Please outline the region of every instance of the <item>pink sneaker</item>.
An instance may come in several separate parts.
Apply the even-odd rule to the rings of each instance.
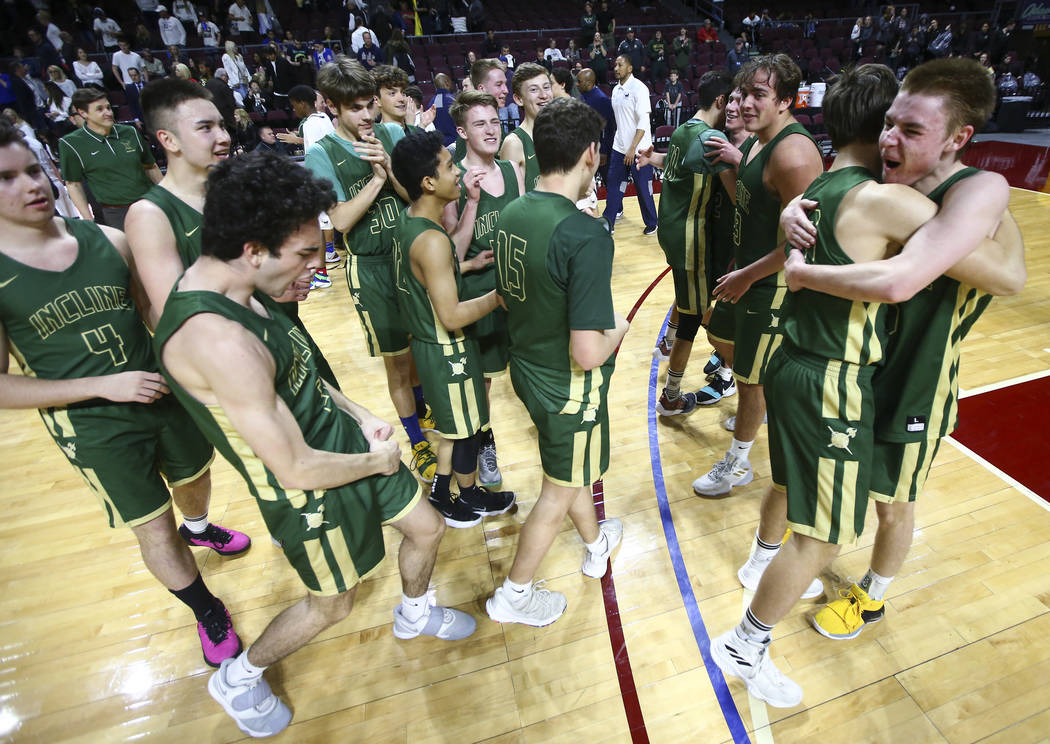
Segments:
[[[251,545],[251,539],[245,534],[210,522],[204,532],[199,534],[193,533],[184,525],[180,526],[178,532],[185,542],[191,546],[207,547],[222,555],[231,556],[240,554],[248,550]]]
[[[233,628],[231,617],[225,607],[220,600],[205,616],[197,625],[198,632],[205,662],[211,667],[218,668],[224,660],[237,656],[242,651],[242,643]]]

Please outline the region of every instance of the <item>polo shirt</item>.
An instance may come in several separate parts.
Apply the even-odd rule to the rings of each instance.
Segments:
[[[154,165],[155,159],[136,128],[128,125],[115,124],[109,135],[104,137],[88,129],[86,125],[68,134],[59,140],[60,168],[63,180],[70,182],[87,182],[96,199],[102,204],[113,206],[129,205],[141,197],[153,185],[143,166]]]
[[[649,90],[645,84],[632,75],[623,84],[619,83],[613,88],[611,98],[613,112],[616,123],[616,132],[613,144],[614,151],[626,154],[632,144],[637,130],[642,129],[644,133],[638,145],[638,151],[643,151],[652,146],[650,115],[651,107]]]

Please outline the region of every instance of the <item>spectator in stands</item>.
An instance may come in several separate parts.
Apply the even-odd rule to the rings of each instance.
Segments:
[[[21,60],[17,59],[10,63],[9,88],[14,97],[12,104],[17,113],[35,129],[44,129],[44,118],[37,105],[37,96],[33,89],[27,81],[28,69]]]
[[[536,47],[536,56],[532,62],[546,68],[549,73],[553,68],[553,63],[545,55],[545,51],[543,47]]]
[[[477,60],[477,54],[472,50],[468,50],[465,59],[465,69],[469,72],[473,65]]]
[[[77,85],[67,77],[63,69],[56,65],[52,65],[47,68],[47,73],[50,81],[56,85],[62,90],[65,97],[71,97],[77,88]]]
[[[400,0],[400,14],[405,35],[410,36],[416,35],[416,13],[414,9],[407,0]]]
[[[52,129],[62,136],[74,128],[68,124],[68,115],[71,100],[57,84],[50,80],[44,84],[48,96],[45,116],[50,123]]]
[[[128,71],[131,78],[131,82],[124,86],[124,90],[126,102],[126,106],[130,113],[130,118],[141,122],[144,118],[140,103],[140,97],[141,91],[144,86],[139,70],[133,68]]]
[[[986,70],[991,78],[995,79],[995,71],[990,58],[987,52],[981,52],[978,56],[978,61]]]
[[[680,123],[681,114],[684,101],[684,90],[679,78],[677,70],[672,69],[670,73],[670,77],[666,84],[664,92],[663,101],[665,109],[665,123],[670,126],[678,127]]]
[[[154,45],[152,33],[144,23],[137,23],[132,38],[133,45],[137,48],[142,49],[151,47]]]
[[[589,66],[594,72],[598,80],[603,83],[607,80],[608,68],[608,63],[607,58],[608,54],[603,35],[599,32],[596,32],[588,53],[589,61]]]
[[[173,73],[175,77],[182,79],[190,80],[193,82],[199,82],[198,78],[192,73],[190,67],[184,63],[176,63],[173,67]]]
[[[486,30],[487,18],[482,1],[480,0],[472,0],[468,9],[468,30],[473,33],[478,33]]]
[[[653,81],[664,80],[668,75],[667,52],[667,46],[666,42],[663,38],[661,29],[657,29],[652,38],[646,47],[646,54],[651,77]]]
[[[371,38],[375,39],[376,37],[375,33],[369,28],[362,24],[356,27],[352,33],[350,42],[352,50],[356,55],[364,44],[364,37],[367,33]]]
[[[453,91],[453,84],[451,78],[446,73],[439,73],[434,76],[435,94],[431,101],[431,106],[435,111],[434,126],[444,135],[446,147],[456,141],[456,129],[455,124],[449,112],[449,108],[455,101],[455,95]]]
[[[597,17],[593,10],[592,2],[584,2],[584,9],[580,24],[580,34],[581,44],[586,45],[592,39],[597,28]]]
[[[143,49],[140,56],[143,58],[143,69],[150,79],[165,77],[166,72],[165,67],[163,62],[155,57],[149,49]]]
[[[60,35],[61,31],[57,25],[53,23],[51,15],[48,10],[40,10],[35,14],[35,19],[39,26],[39,31],[52,45],[56,50],[60,50],[63,45]]]
[[[165,46],[169,46],[173,45],[181,47],[186,45],[186,32],[180,20],[171,15],[166,6],[160,4],[157,8],[159,17],[158,22],[159,33],[162,41]]]
[[[1015,22],[1011,20],[1004,25],[1002,29],[993,33],[989,46],[987,50],[993,60],[1000,59],[1005,53],[1014,49],[1014,34],[1016,26]]]
[[[383,49],[383,56],[388,63],[400,68],[406,72],[410,82],[415,82],[415,65],[410,53],[410,49],[400,29],[394,29],[389,40]]]
[[[482,42],[481,47],[481,52],[484,57],[494,58],[498,56],[501,50],[501,44],[495,37],[494,30],[490,29],[486,32],[485,38]]]
[[[103,9],[96,7],[93,12],[95,16],[92,27],[96,37],[101,39],[104,49],[108,52],[115,51],[118,46],[118,36],[123,31],[118,23],[107,15]]]
[[[197,26],[197,32],[202,42],[205,47],[219,47],[222,39],[221,28],[211,18],[207,12],[201,10],[200,17],[200,21]]]
[[[875,36],[876,40],[885,47],[889,48],[894,42],[896,38],[896,24],[895,9],[893,5],[888,5],[883,8],[882,14],[876,25]]]
[[[62,66],[64,63],[57,50],[48,39],[43,36],[40,31],[35,28],[30,28],[27,33],[28,38],[32,46],[32,52],[31,56],[36,56],[42,69],[52,66]]]
[[[238,92],[242,98],[246,96],[251,76],[236,42],[229,40],[225,44],[225,52],[221,57],[222,67],[226,72],[230,88]]]
[[[934,36],[932,40],[927,47],[927,58],[939,58],[949,56],[952,47],[953,35],[951,24],[946,24],[945,28]],[[931,22],[931,28],[935,28],[936,20]]]
[[[805,17],[802,26],[802,33],[804,38],[813,39],[816,33],[817,21],[812,11],[808,11]]]
[[[858,57],[860,53],[861,41],[861,31],[863,27],[863,17],[858,17],[850,33],[850,39],[854,57]]]
[[[294,59],[297,54],[305,54],[305,49],[301,41],[295,38],[294,33],[290,28],[284,32],[284,38],[282,44],[283,51],[287,58]]]
[[[126,86],[131,80],[128,70],[134,68],[141,71],[144,66],[142,58],[138,53],[130,51],[130,45],[126,37],[121,36],[118,40],[118,51],[113,53],[111,63],[113,75],[122,86]]]
[[[320,41],[316,41],[312,43],[311,60],[315,69],[318,70],[326,63],[334,61],[335,56],[331,49],[327,47]],[[378,48],[371,45],[371,41],[369,38],[369,46],[379,52]]]
[[[905,39],[912,27],[912,20],[909,14],[908,7],[900,8],[897,13],[895,21],[896,25],[896,35],[897,39]]]
[[[597,111],[602,116],[606,123],[602,133],[599,150],[601,158],[599,172],[603,183],[607,183],[607,173],[608,163],[616,128],[615,119],[610,98],[597,86],[595,72],[591,69],[584,69],[577,75],[577,85],[582,100]]]
[[[597,25],[597,30],[602,36],[606,49],[613,48],[615,41],[616,20],[614,12],[610,8],[608,0],[602,0],[598,12],[596,13]],[[602,79],[604,82],[604,75]]]
[[[103,87],[103,73],[97,62],[89,59],[87,51],[81,47],[77,49],[77,58],[73,64],[74,75],[80,80],[82,86],[92,85],[101,88]]]
[[[569,39],[567,48],[563,52],[564,60],[573,65],[580,61],[581,57],[580,51],[576,44],[575,39]]]
[[[978,54],[983,52],[987,52],[991,45],[992,39],[991,25],[987,22],[983,22],[979,29],[974,35],[974,52]]]
[[[145,22],[151,25],[156,24],[157,16],[158,0],[134,0]]]
[[[701,43],[706,43],[710,44],[718,40],[718,31],[714,26],[711,18],[706,18],[704,22],[697,32],[697,41]]]
[[[450,22],[452,33],[467,33],[468,29],[467,21],[469,10],[469,4],[468,0],[451,0],[450,17]],[[483,43],[483,49],[484,53],[489,54],[484,45],[489,42],[492,33],[491,29],[486,39]]]
[[[245,109],[250,113],[264,114],[273,107],[273,103],[272,94],[264,90],[257,80],[250,82],[248,96],[244,99]]]
[[[244,43],[249,43],[254,39],[253,24],[253,15],[245,0],[236,0],[227,10],[228,28],[230,35]]]
[[[280,31],[281,25],[269,0],[255,0],[255,8],[259,34],[265,37],[270,30]]]
[[[281,52],[277,45],[270,45],[265,52],[266,61],[263,66],[268,85],[273,94],[273,105],[284,109],[288,108],[288,93],[296,83],[296,77],[293,65]]]
[[[951,47],[951,56],[961,56],[972,57],[975,51],[974,45],[976,40],[976,34],[970,32],[967,23],[964,21],[959,24],[958,28],[953,30],[953,37]]]
[[[561,51],[557,46],[556,38],[550,37],[547,48],[543,50],[543,56],[550,70],[553,62],[562,61],[566,61]]]
[[[289,146],[278,140],[271,126],[262,122],[257,128],[258,140],[259,140],[254,149],[272,152],[281,155],[290,155],[290,150]]]
[[[385,59],[380,48],[374,43],[370,34],[367,31],[363,36],[363,43],[357,54],[358,58],[364,67],[369,71],[373,70],[376,66],[384,63]],[[334,55],[329,59],[324,59],[325,63],[334,59]],[[318,47],[315,43],[315,55]]]
[[[63,61],[63,68],[68,72],[72,70],[72,61],[76,59],[76,47],[73,36],[69,31],[61,30],[59,34],[61,45],[58,49],[59,54]]]
[[[514,69],[516,62],[510,50],[509,45],[503,43],[501,52],[498,58],[505,66],[508,71]]]
[[[749,53],[745,46],[745,42],[743,38],[737,38],[734,44],[734,48],[727,53],[726,64],[726,69],[730,74],[735,75],[746,61],[749,57]]]
[[[199,75],[201,80],[205,80],[204,85],[211,93],[213,101],[221,114],[228,129],[235,125],[234,112],[236,108],[236,103],[232,89],[228,85],[225,72],[222,67],[215,70],[215,75],[210,75],[210,65],[206,62],[201,62],[199,66],[200,70]]]
[[[617,50],[617,56],[625,56],[630,60],[633,70],[637,71],[637,75],[644,75],[646,70],[645,66],[645,47],[641,40],[637,39],[633,27],[628,27],[625,39],[620,43]]]
[[[173,0],[171,10],[172,14],[183,24],[185,32],[188,34],[195,32],[198,19],[197,11],[192,0]]]
[[[687,33],[687,29],[683,26],[680,30],[679,35],[673,40],[672,47],[674,55],[674,67],[678,70],[680,75],[690,67],[690,57],[692,50],[692,42]]]

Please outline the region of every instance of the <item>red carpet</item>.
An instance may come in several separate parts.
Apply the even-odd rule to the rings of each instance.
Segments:
[[[960,426],[952,437],[1033,491],[1045,500],[1050,501],[1050,439],[1045,434],[1046,419],[1050,408],[1050,376],[1033,380],[965,398],[960,401]]]

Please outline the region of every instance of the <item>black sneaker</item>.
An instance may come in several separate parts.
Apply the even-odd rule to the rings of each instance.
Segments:
[[[461,489],[459,499],[463,501],[481,516],[493,516],[505,513],[515,504],[515,493],[508,491],[498,492],[489,490],[476,485],[469,488]]]
[[[722,364],[722,360],[717,352],[713,352],[703,369],[703,374],[709,378],[717,371]]]
[[[697,403],[701,405],[711,405],[726,397],[733,396],[736,392],[735,380],[731,378],[727,381],[716,375],[707,386],[705,386],[696,392]]]
[[[481,515],[464,501],[454,494],[450,494],[447,498],[436,498],[432,494],[429,498],[430,503],[441,513],[447,525],[454,528],[467,528],[481,524]]]
[[[652,225],[650,226],[646,226],[643,231],[643,235],[648,236],[655,234],[657,232],[658,226],[656,225]]]

